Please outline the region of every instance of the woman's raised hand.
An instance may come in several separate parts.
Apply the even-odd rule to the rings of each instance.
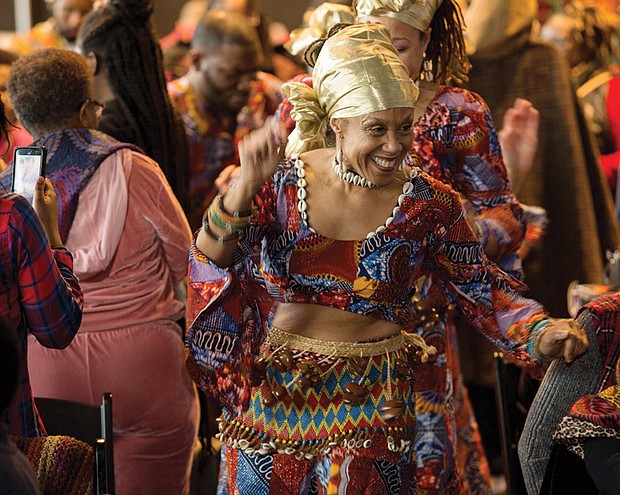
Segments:
[[[552,324],[545,328],[539,338],[538,349],[539,353],[550,358],[562,358],[569,363],[586,352],[589,346],[586,333],[582,327],[573,319],[552,319]]]
[[[517,97],[512,107],[507,110],[504,116],[503,127],[498,133],[504,161],[506,167],[513,192],[516,194],[522,184],[524,177],[529,171],[533,165],[535,155],[538,145],[539,112],[533,107],[532,103]]]
[[[273,116],[268,118],[262,128],[252,131],[239,142],[239,151],[241,171],[239,179],[240,185],[255,193],[268,178],[272,176],[281,158],[285,145],[280,143],[286,142],[286,134]]]

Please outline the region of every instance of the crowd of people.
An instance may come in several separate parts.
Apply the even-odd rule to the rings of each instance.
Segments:
[[[475,420],[492,385],[492,351],[498,349],[528,376],[545,377],[531,408],[519,448],[528,495],[557,492],[561,469],[577,463],[599,493],[620,494],[620,416],[618,382],[620,347],[620,287],[603,285],[605,254],[620,248],[620,232],[614,208],[618,165],[615,85],[618,74],[617,14],[605,7],[571,0],[541,26],[537,0],[363,0],[310,3],[301,27],[283,38],[272,29],[257,0],[192,0],[186,3],[173,31],[160,40],[153,26],[154,0],[49,0],[50,18],[14,40],[1,55],[0,153],[24,145],[46,148],[45,174],[36,181],[33,203],[12,191],[14,163],[0,163],[1,266],[0,317],[0,484],[19,494],[40,493],[35,474],[11,441],[48,435],[35,403],[38,396],[96,405],[106,391],[114,397],[115,494],[185,495],[209,486],[221,494],[324,494],[490,495],[502,467],[490,433]],[[605,296],[584,306],[575,318],[567,318],[566,293],[571,280],[604,286]],[[201,477],[191,471],[208,456],[219,464],[217,476]]]

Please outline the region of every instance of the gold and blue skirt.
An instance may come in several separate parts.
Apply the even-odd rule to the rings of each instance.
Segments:
[[[219,420],[219,438],[225,445],[222,472],[220,492],[230,494],[256,495],[284,493],[291,494],[415,494],[415,460],[412,446],[415,435],[415,401],[412,369],[418,349],[405,334],[370,342],[332,342],[315,340],[272,328],[251,371],[252,390],[250,407],[241,416],[234,416],[225,409]]]

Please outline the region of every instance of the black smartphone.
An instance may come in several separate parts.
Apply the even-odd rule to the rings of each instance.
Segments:
[[[22,195],[27,198],[30,203],[33,203],[34,192],[36,182],[39,176],[45,176],[46,148],[42,146],[27,146],[25,147],[18,147],[14,148],[12,187],[12,191]]]

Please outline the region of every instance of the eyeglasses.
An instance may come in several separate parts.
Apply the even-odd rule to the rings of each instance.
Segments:
[[[83,108],[89,104],[94,106],[95,108],[95,114],[97,119],[99,120],[102,118],[105,108],[105,104],[92,99],[87,98],[82,105],[82,109]]]

